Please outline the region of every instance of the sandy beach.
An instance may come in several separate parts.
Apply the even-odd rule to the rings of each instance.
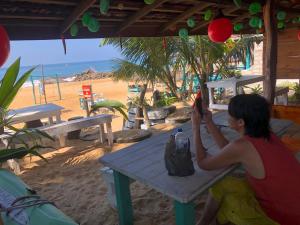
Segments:
[[[46,164],[44,161],[34,158],[23,163],[21,178],[41,195],[45,198],[56,203],[57,206],[66,214],[82,225],[114,225],[118,224],[118,219],[116,211],[110,207],[109,203],[106,197],[107,188],[103,178],[100,173],[102,166],[97,159],[108,152],[117,151],[129,145],[130,144],[115,144],[112,149],[101,145],[96,141],[88,141],[74,140],[67,143],[68,147],[63,148],[43,154],[50,161]],[[114,82],[107,77],[106,79],[77,82],[67,82],[61,84],[62,100],[59,100],[55,84],[46,84],[47,101],[65,107],[62,113],[62,119],[66,120],[72,116],[85,115],[85,111],[80,108],[79,101],[79,93],[82,84],[92,84],[93,90],[97,94],[109,99],[115,99],[126,103],[127,97],[127,82]],[[175,224],[172,200],[141,184],[136,182],[131,185],[132,196],[135,220],[135,224],[139,225],[144,224],[150,225],[153,224],[158,225]],[[28,87],[21,89],[12,105],[13,109],[33,105],[32,88]],[[112,120],[113,131],[122,130],[122,117],[120,116]],[[159,135],[159,133],[173,128],[173,126],[163,124],[156,126],[154,135]],[[204,196],[198,200],[197,218],[200,218],[200,213],[204,203]],[[44,103],[43,98],[40,102]]]

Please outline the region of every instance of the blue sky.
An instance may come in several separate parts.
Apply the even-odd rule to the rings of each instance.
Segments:
[[[67,53],[68,54],[64,55],[63,45],[61,40],[32,41],[11,41],[11,48],[9,57],[5,64],[1,67],[8,67],[16,58],[21,57],[21,66],[26,66],[42,64],[50,64],[70,62],[79,62],[90,61],[107,60],[117,58],[121,58],[120,50],[110,46],[99,47],[100,39],[81,39],[79,40],[66,40],[67,48]]]

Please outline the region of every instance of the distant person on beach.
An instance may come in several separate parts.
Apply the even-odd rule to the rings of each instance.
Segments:
[[[242,137],[232,142],[228,141],[213,122],[211,112],[206,109],[204,111],[204,118],[201,118],[200,113],[195,109],[192,115],[192,122],[197,161],[199,167],[205,170],[214,170],[229,166],[233,164],[242,164],[246,172],[246,179],[227,176],[211,188],[209,194],[206,206],[199,225],[208,225],[213,223],[220,224],[251,225],[300,225],[300,165],[292,153],[270,129],[270,108],[268,102],[261,96],[254,94],[243,94],[233,97],[230,102],[228,110],[229,115],[228,122],[230,127],[238,132]],[[207,155],[202,144],[200,133],[200,122],[204,120],[209,132],[212,136],[217,144],[223,150],[217,155],[213,156]]]

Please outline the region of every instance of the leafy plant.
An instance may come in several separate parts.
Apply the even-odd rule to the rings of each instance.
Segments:
[[[7,114],[5,110],[1,110],[1,114],[5,119],[0,120],[0,127],[6,127],[10,129],[10,132],[5,129],[2,135],[5,136],[8,141],[5,149],[0,149],[0,164],[10,159],[16,159],[14,158],[20,159],[24,157],[29,154],[37,156],[41,158],[46,161],[47,161],[37,150],[45,148],[53,148],[50,146],[43,146],[38,143],[43,138],[45,138],[54,141],[54,139],[46,133],[36,129],[32,129],[26,128],[19,129],[11,125],[11,121],[12,117],[8,118],[4,116]],[[28,142],[33,142],[32,146],[29,146]],[[18,143],[19,147],[15,147],[15,143]]]
[[[14,99],[19,90],[27,80],[30,76],[32,72],[35,68],[32,68],[26,72],[18,78],[18,76],[20,68],[20,58],[18,58],[7,70],[4,76],[1,81],[0,88],[0,107],[3,109],[8,109],[8,108]]]
[[[293,89],[294,93],[294,95],[293,95],[296,100],[300,100],[300,84],[299,83],[295,83],[295,84],[292,89]]]
[[[161,99],[157,102],[157,107],[169,106],[170,105],[174,103],[178,100],[176,97],[169,97],[165,95],[163,95]]]
[[[263,88],[259,83],[257,86],[253,87],[245,86],[245,87],[250,89],[252,94],[262,94],[263,92]]]
[[[93,105],[92,106],[91,113],[95,112],[99,109],[104,108],[106,108],[115,113],[115,110],[122,114],[122,115],[124,118],[124,119],[128,120],[127,113],[125,111],[127,110],[126,106],[122,103],[116,100],[107,100],[99,102],[98,102]]]

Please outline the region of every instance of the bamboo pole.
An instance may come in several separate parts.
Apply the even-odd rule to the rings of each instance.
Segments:
[[[60,101],[61,100],[62,100],[60,88],[59,79],[58,80],[58,76],[56,73],[56,79],[57,87]]]
[[[43,64],[42,67],[42,83],[43,87],[42,85],[43,88],[44,100],[47,105],[46,89],[45,86],[45,80],[44,73]]]
[[[36,99],[35,89],[34,82],[32,76],[31,76],[32,90],[34,101],[35,106],[37,104]]]

